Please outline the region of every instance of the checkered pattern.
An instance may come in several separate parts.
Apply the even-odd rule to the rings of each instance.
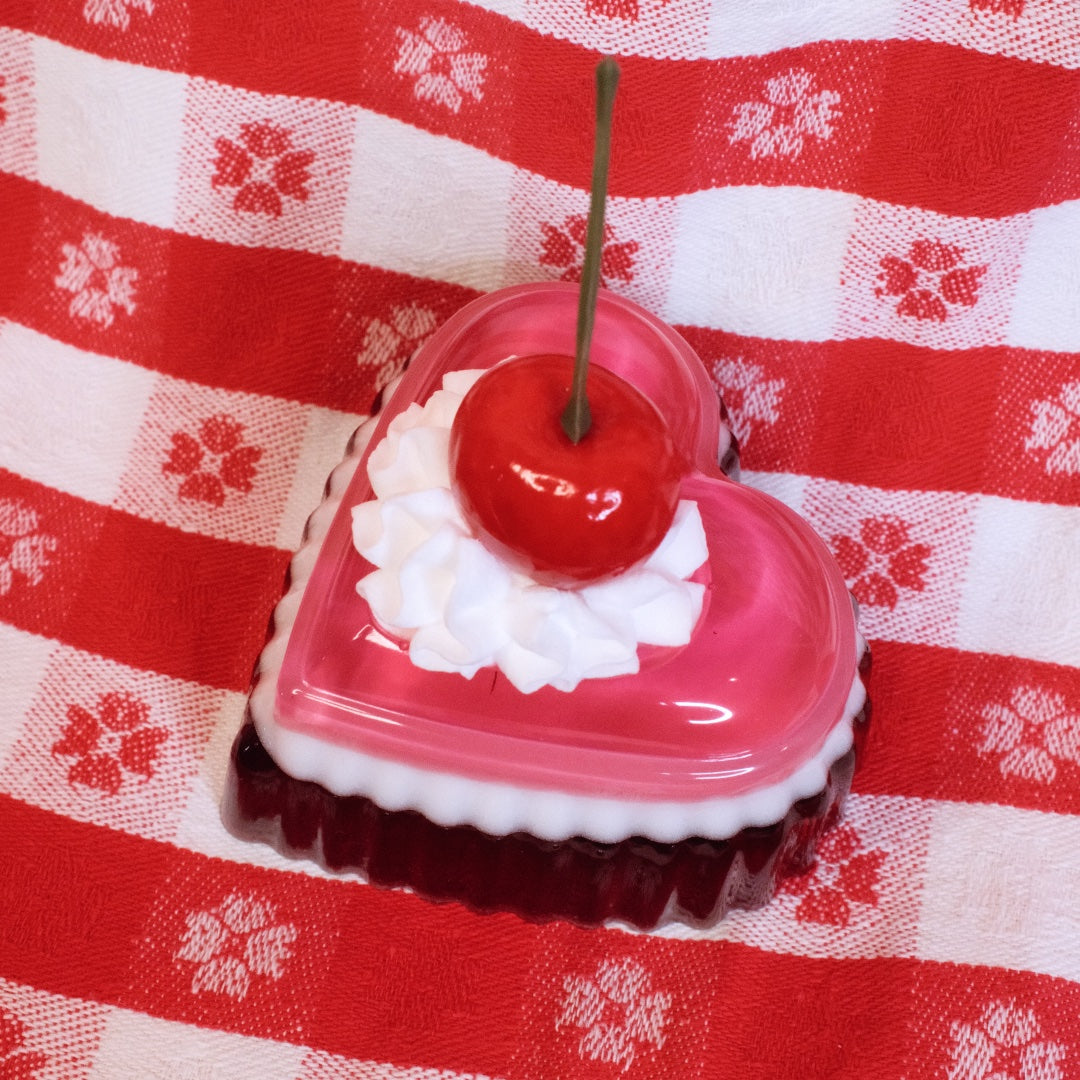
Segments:
[[[1080,1072],[1080,279],[1080,16],[1074,0],[477,0],[324,0],[0,0],[0,825],[0,1075],[37,1078],[222,1077],[268,1080],[450,1080],[454,1078],[847,1077],[1057,1080]],[[231,839],[217,818],[228,749],[290,556],[350,433],[420,341],[479,290],[577,273],[591,138],[591,72],[599,49],[622,58],[604,282],[676,324],[698,351],[728,403],[743,446],[744,479],[796,507],[831,545],[856,596],[875,652],[873,724],[845,822],[825,840],[816,866],[761,912],[735,914],[707,933],[672,927],[651,935],[526,924],[376,889]]]

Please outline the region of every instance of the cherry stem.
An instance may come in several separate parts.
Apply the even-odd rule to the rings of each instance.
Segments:
[[[586,435],[591,425],[591,416],[586,391],[588,364],[600,277],[614,101],[620,72],[614,57],[605,56],[596,67],[597,103],[592,182],[578,307],[574,371],[570,399],[561,417],[562,429],[575,445]]]

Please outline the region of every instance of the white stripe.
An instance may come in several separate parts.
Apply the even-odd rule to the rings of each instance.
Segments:
[[[742,0],[713,0],[706,54],[708,58],[736,57],[743,55],[758,55],[815,42],[833,40],[845,41],[886,39],[893,36],[899,16],[905,5],[901,0],[833,0],[825,4],[809,4],[802,0],[756,0],[751,5]]]
[[[974,4],[945,2],[941,0],[910,0],[897,26],[897,36],[943,42],[986,53],[1002,55],[1072,69],[1080,68],[1080,50],[1076,46],[1080,36],[1080,9],[1074,0],[1028,0],[1017,15],[991,10]]]
[[[1076,854],[1080,849],[1080,817],[1044,813],[1001,806],[943,802],[933,807],[931,835],[924,875],[917,952],[920,959],[1020,969],[1080,981],[1080,867]]]
[[[5,657],[28,659],[34,666],[22,674],[13,706],[21,711],[3,715],[4,733],[0,743],[0,791],[33,805],[69,818],[159,841],[173,841],[200,769],[211,730],[229,695],[200,684],[133,667],[9,627],[4,633]],[[132,729],[154,736],[145,764],[150,773],[123,764],[123,737],[100,720],[118,702],[137,721]],[[117,785],[115,792],[103,792],[71,772],[92,752],[112,759]],[[93,746],[80,748],[80,739],[67,740],[68,725],[87,715],[99,720]]]
[[[310,1071],[303,1076],[321,1080],[491,1080],[485,1074],[461,1073],[447,1069],[427,1068],[420,1066],[403,1067],[385,1063],[352,1059],[316,1050],[307,1062]]]
[[[222,539],[292,550],[298,545],[305,520],[318,503],[327,475],[341,461],[350,435],[362,418],[271,397],[216,389],[158,374],[131,363],[76,348],[13,322],[0,323],[0,399],[19,404],[5,412],[6,439],[0,440],[0,466],[56,490],[147,519]],[[186,475],[164,470],[173,452],[173,436],[179,434],[198,440],[201,424],[210,417],[225,415],[240,423],[242,443],[262,452],[253,465],[250,492],[224,485],[222,505],[180,495]],[[225,464],[203,447],[201,471],[216,473]]]
[[[554,0],[473,0],[474,5],[518,21],[535,31],[597,51],[666,59],[719,59],[762,55],[819,42],[885,41],[892,38],[947,43],[986,54],[1007,56],[1070,69],[1080,68],[1080,53],[1075,44],[1080,35],[1080,11],[1073,0],[1029,0],[1019,16],[942,0],[831,0],[827,3],[809,3],[804,0],[685,0],[677,5],[656,0],[639,0],[636,18],[590,14]]]
[[[883,337],[935,348],[970,348],[1009,342],[1034,348],[1080,350],[1080,290],[1070,253],[1080,239],[1080,202],[998,219],[950,216],[818,188],[744,186],[704,190],[669,199],[613,199],[612,218],[622,239],[641,245],[635,279],[623,289],[673,322],[777,339],[818,341],[836,338]],[[288,125],[322,129],[332,119],[335,136],[354,140],[349,178],[313,173],[311,201],[288,206],[288,222],[271,226],[249,213],[238,225],[229,199],[211,184],[212,146],[203,146],[185,197],[183,214],[174,211],[184,111],[184,77],[95,57],[37,38],[41,181],[106,212],[212,239],[337,253],[351,261],[485,290],[551,272],[539,265],[539,222],[562,222],[569,190],[471,146],[359,108],[336,107],[328,120],[326,102],[289,98]],[[903,312],[901,296],[881,289],[886,264],[911,257],[911,244],[929,239],[947,246],[971,270],[973,303],[949,298],[944,319]],[[287,99],[243,92],[251,116],[279,115]],[[199,80],[199,97],[224,108],[240,91]]]
[[[112,61],[39,37],[34,42],[38,159],[38,176],[42,183],[106,212],[156,226],[169,227],[173,224],[187,82],[185,75]]]
[[[300,1075],[309,1052],[302,1046],[170,1021],[118,1008],[111,1008],[106,1013],[88,1080],[169,1080],[181,1077],[228,1077],[232,1080],[292,1080]],[[220,1002],[230,1003],[234,1000],[219,993],[193,991],[188,1001],[209,1000],[220,1007]],[[251,974],[252,992],[258,992],[262,983],[273,987],[272,975]],[[281,962],[284,979],[290,977],[290,967],[301,962],[302,958],[292,954]],[[195,972],[200,965],[182,959],[175,961],[177,969]],[[297,927],[298,934],[293,952],[300,953],[305,945],[301,928]],[[169,918],[175,919],[177,914],[169,910]]]
[[[360,417],[327,409],[311,407],[307,411],[305,430],[287,500],[279,521],[274,544],[282,550],[294,551],[301,545],[305,523],[321,501],[329,473],[344,459],[351,437],[361,422]]]
[[[1031,228],[1026,241],[1011,319],[1006,339],[1009,344],[1034,349],[1068,351],[1080,351],[1080,262],[1075,255],[1080,249],[1080,200],[1036,210],[1030,215]]]
[[[1025,656],[1030,659],[1080,666],[1080,507],[1014,501],[993,497],[980,497],[973,512],[974,531],[965,572],[957,632],[957,645],[964,650]]]
[[[434,278],[480,289],[490,289],[503,285],[507,224],[514,167],[466,144],[432,134],[377,114],[356,110],[355,143],[340,253],[344,258],[422,277]]]
[[[893,552],[873,552],[861,540],[865,522],[892,519],[901,523],[908,536],[899,546],[903,566],[914,566],[920,561],[914,548],[925,546],[925,571],[908,587],[898,574],[895,605],[863,602],[859,627],[867,637],[1074,665],[1080,662],[1080,507],[1012,500],[989,495],[893,490],[846,484],[794,474],[747,473],[742,480],[781,499],[807,520],[834,551],[841,536],[857,543],[864,551],[869,571],[897,574],[887,563]],[[849,588],[857,584],[858,575],[848,577]]]
[[[0,324],[0,400],[10,404],[4,411],[4,437],[0,442],[0,465],[30,479],[75,496],[108,506],[113,500],[157,377],[146,369],[78,349],[12,322]]]
[[[0,622],[0,654],[3,658],[4,675],[0,682],[0,769],[21,729],[21,720],[29,709],[50,659],[58,644],[52,640],[22,631]]]
[[[848,238],[854,227],[859,198],[845,193],[804,188],[724,187],[679,197],[672,269],[663,317],[671,323],[714,326],[746,335],[814,341],[832,338],[840,302],[842,273]]]

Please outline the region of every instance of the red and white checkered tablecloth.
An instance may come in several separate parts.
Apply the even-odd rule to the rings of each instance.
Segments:
[[[871,1077],[882,1080],[1063,1080],[1080,1072],[1080,6],[1062,0],[0,0],[0,1078],[48,1080],[376,1080]],[[845,824],[826,840],[816,867],[761,912],[731,916],[712,930],[635,934],[480,915],[329,875],[229,837],[217,816],[228,749],[291,552],[357,420],[420,341],[467,299],[497,286],[578,272],[591,147],[593,66],[601,50],[622,60],[604,281],[676,325],[699,351],[734,413],[747,481],[795,506],[832,546],[857,597],[875,654],[873,727]]]

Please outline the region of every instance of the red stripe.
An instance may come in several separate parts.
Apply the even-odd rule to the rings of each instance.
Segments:
[[[431,310],[440,321],[474,296],[473,290],[346,263],[335,258],[294,251],[237,247],[177,234],[105,215],[29,181],[0,173],[0,204],[15,208],[7,221],[5,257],[0,263],[0,315],[83,349],[114,356],[169,375],[230,390],[271,395],[358,413],[370,407],[377,368],[356,363],[371,319],[392,320],[394,308],[413,304]],[[747,337],[716,330],[681,327],[709,369],[723,359],[739,359],[761,369],[761,378],[784,380],[775,424],[757,423],[742,450],[747,469],[798,472],[882,488],[974,491],[1020,499],[1077,504],[1080,490],[1068,473],[1047,471],[1047,452],[1026,449],[1036,401],[1055,401],[1063,385],[1076,377],[1077,353],[1038,353],[1004,346],[942,351],[878,339],[806,343]],[[68,296],[54,285],[62,247],[91,231],[117,243],[122,258],[141,270],[134,314],[120,313],[109,328],[69,315]],[[829,401],[828,423],[817,422],[822,401]],[[737,395],[728,402],[738,412]]]
[[[90,503],[0,470],[0,498],[15,500],[37,512],[39,534],[55,538],[55,552],[36,585],[19,578],[0,600],[0,618],[20,628],[140,668],[236,692],[245,689],[265,636],[269,615],[280,594],[289,555],[281,551],[217,539],[183,531]]]
[[[923,40],[817,42],[757,57],[686,61],[624,57],[611,180],[613,195],[642,197],[675,195],[719,184],[785,184],[846,190],[875,199],[955,214],[996,217],[1080,196],[1080,175],[1072,167],[1080,136],[1072,122],[1080,72]],[[101,55],[188,73],[263,92],[353,103],[463,141],[561,183],[587,187],[590,155],[592,50],[536,32],[502,16],[450,0],[398,3],[389,19],[381,6],[320,5],[317,11],[285,0],[238,0],[229,4],[192,0],[164,34],[150,35],[138,10],[126,34],[107,33],[79,17],[78,5],[39,5],[36,18],[15,12],[15,24]],[[831,138],[806,135],[798,152],[754,155],[750,140],[730,141],[735,110],[749,101],[770,105],[765,80],[804,70],[813,78],[807,94],[836,93]],[[412,76],[393,72],[404,32],[417,32],[423,18],[446,18],[466,36],[465,50],[487,56],[480,101],[466,95],[458,111],[414,96]]]
[[[853,790],[866,794],[891,795],[950,801],[995,803],[1064,814],[1080,814],[1080,765],[1068,757],[1080,711],[1080,684],[1075,669],[1017,658],[885,641],[873,641],[873,670],[870,689],[874,713]]]
[[[1036,1011],[1042,1040],[1070,1042],[1069,1025],[1080,1004],[1080,987],[1063,980],[1021,972],[884,957],[838,960],[775,954],[733,942],[676,941],[611,931],[584,932],[561,923],[540,927],[502,916],[476,917],[453,905],[436,906],[402,894],[227,862],[72,820],[0,796],[8,846],[0,890],[3,975],[48,992],[144,1012],[168,1020],[279,1040],[356,1058],[531,1078],[611,1076],[612,1065],[582,1052],[583,1029],[563,1010],[572,981],[597,983],[601,963],[622,966],[637,998],[660,995],[662,1048],[639,1036],[634,1064],[654,1076],[907,1076],[917,1080],[944,1075],[958,1024],[979,1025],[989,1004],[1002,999]],[[206,956],[234,956],[250,977],[242,997],[192,986],[209,961],[185,957],[184,942],[196,917],[218,917],[227,897],[260,907],[252,931],[287,932],[276,975],[247,968],[246,938],[207,947]]]
[[[1032,501],[1080,504],[1080,488],[1068,474],[1047,472],[1045,451],[1029,451],[1024,444],[1030,434],[1035,401],[1055,400],[1064,384],[1075,376],[1078,355],[1041,353],[1002,346],[963,350],[935,350],[877,338],[813,343],[773,340],[685,326],[679,328],[711,372],[731,360],[754,369],[757,383],[779,382],[775,421],[767,422],[744,410],[740,391],[721,389],[730,410],[751,427],[742,444],[742,463],[747,470],[792,472],[885,489],[974,492]]]
[[[357,364],[371,319],[391,320],[394,307],[413,304],[429,309],[440,321],[477,294],[473,290],[348,263],[336,258],[290,250],[239,247],[183,235],[100,213],[80,202],[20,178],[0,172],[0,204],[6,209],[4,258],[0,262],[0,315],[83,349],[116,357],[172,376],[225,389],[280,397],[361,414],[371,409],[377,366]],[[120,312],[109,327],[70,316],[70,296],[55,285],[64,244],[77,244],[87,233],[100,235],[118,246],[121,263],[138,268],[135,312]]]

